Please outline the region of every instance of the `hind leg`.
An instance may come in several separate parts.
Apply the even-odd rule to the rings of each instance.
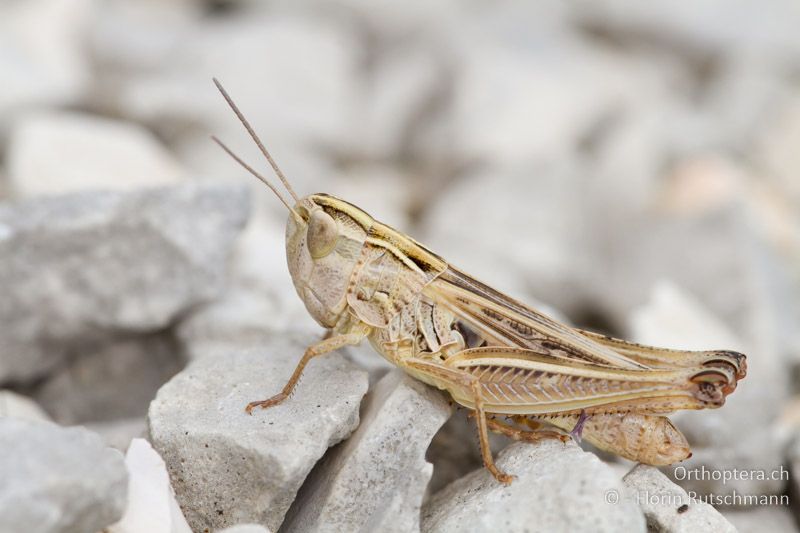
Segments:
[[[533,443],[548,438],[555,438],[565,442],[569,441],[569,436],[556,430],[541,429],[523,430],[500,421],[493,418],[487,418],[487,424],[488,428],[493,431],[509,437],[517,441],[521,441]]]
[[[485,466],[498,481],[507,485],[516,477],[503,472],[495,465],[489,445],[487,417],[484,407],[484,401],[482,391],[482,385],[478,378],[462,370],[448,367],[439,363],[417,358],[410,358],[399,362],[400,366],[408,368],[415,372],[426,374],[452,386],[448,391],[452,394],[454,389],[464,396],[469,398],[477,425],[481,455]]]
[[[478,430],[481,453],[483,461],[485,466],[496,479],[503,484],[508,485],[515,479],[515,476],[507,474],[498,469],[494,462],[489,444],[488,431],[488,420],[483,408],[483,400],[479,381],[475,380],[472,383],[473,398],[475,407],[474,412]]]

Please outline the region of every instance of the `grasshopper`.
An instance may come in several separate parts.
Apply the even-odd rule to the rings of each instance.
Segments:
[[[469,409],[476,420],[483,464],[500,483],[509,484],[515,477],[497,469],[489,447],[488,431],[500,432],[518,440],[535,441],[544,438],[584,438],[594,445],[630,459],[656,465],[672,464],[691,455],[685,438],[664,415],[679,409],[719,408],[746,373],[746,356],[732,351],[677,351],[641,345],[566,326],[472,278],[410,237],[382,223],[346,201],[321,193],[299,198],[255,132],[219,81],[213,81],[294,201],[291,205],[275,186],[235,154],[215,136],[211,138],[249,172],[266,184],[287,208],[286,257],[293,283],[309,314],[329,332],[323,340],[307,348],[283,390],[268,399],[247,404],[246,411],[278,405],[289,397],[307,364],[316,357],[365,340],[383,357],[415,378],[447,392],[455,402]]]

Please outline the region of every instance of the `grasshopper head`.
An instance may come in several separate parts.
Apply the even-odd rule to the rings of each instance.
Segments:
[[[296,290],[312,317],[321,325],[327,328],[333,328],[346,308],[346,297],[348,286],[366,238],[366,232],[360,214],[366,215],[356,208],[342,201],[323,194],[315,194],[303,198],[298,201],[288,219],[286,229],[286,252],[288,267]],[[350,213],[354,208],[360,213]]]
[[[249,123],[218,80],[214,79],[215,85],[254,141],[295,203],[294,207],[286,200],[276,186],[245,162],[218,139],[212,136],[213,140],[246,170],[269,187],[276,196],[286,207],[290,214],[286,229],[286,249],[288,266],[297,292],[311,315],[318,323],[327,328],[333,328],[347,307],[346,297],[350,279],[360,256],[369,229],[373,221],[366,213],[348,203],[324,194],[316,194],[299,198]]]

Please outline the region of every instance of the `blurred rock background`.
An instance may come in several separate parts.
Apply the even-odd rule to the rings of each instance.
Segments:
[[[712,469],[800,470],[800,4],[789,1],[366,2],[361,0],[0,0],[0,410],[6,417],[37,419],[38,425],[0,423],[0,442],[53,459],[34,469],[9,458],[0,482],[0,516],[4,509],[23,509],[0,529],[18,531],[51,518],[42,531],[94,531],[126,516],[112,531],[137,531],[142,508],[160,517],[161,531],[199,531],[254,521],[275,531],[324,530],[324,523],[402,531],[514,530],[546,512],[548,529],[642,527],[677,532],[682,527],[721,527],[714,508],[699,506],[686,524],[646,505],[599,510],[594,493],[605,487],[623,487],[621,476],[633,466],[605,457],[549,461],[550,444],[533,453],[519,446],[504,451],[507,464],[528,464],[531,477],[547,473],[552,481],[576,475],[569,464],[586,464],[589,490],[567,502],[572,484],[537,495],[527,509],[521,495],[498,504],[494,487],[470,473],[480,465],[475,433],[460,409],[447,423],[447,408],[395,375],[367,347],[341,351],[335,384],[319,372],[303,383],[328,406],[322,423],[314,423],[314,400],[263,415],[254,429],[239,419],[226,427],[218,413],[236,413],[231,405],[269,396],[319,330],[297,299],[284,263],[284,207],[208,140],[216,133],[251,163],[259,154],[209,80],[216,75],[241,106],[299,193],[327,191],[361,207],[421,241],[464,270],[573,324],[634,340],[677,348],[738,348],[748,354],[749,375],[719,412],[681,413],[673,418],[692,443],[695,456],[682,466]],[[664,468],[685,489],[699,494],[789,495],[789,505],[715,506],[740,531],[796,531],[800,513],[795,477],[723,482],[687,480]],[[25,508],[27,488],[11,481],[31,478],[63,463],[49,455],[60,439],[83,460],[103,462],[102,480],[76,479],[76,467],[62,468],[63,489]],[[420,443],[378,478],[395,484],[374,493],[365,509],[383,509],[351,522],[336,514],[355,486],[376,482],[368,465],[395,456],[376,442]],[[166,467],[182,511],[141,500],[140,472],[162,472]],[[125,468],[94,437],[50,425],[84,425],[108,444],[126,451],[132,438],[147,436],[164,461],[144,443],[130,449]],[[438,422],[417,427],[387,423],[413,398]],[[626,475],[624,486],[668,486],[656,471]],[[598,520],[559,522],[558,509],[578,504]],[[370,387],[356,438],[335,449],[313,468],[328,447],[345,438],[359,425],[359,400]],[[102,495],[74,488],[83,485],[108,486]],[[475,523],[491,500],[494,515]],[[127,504],[122,476],[129,472]]]

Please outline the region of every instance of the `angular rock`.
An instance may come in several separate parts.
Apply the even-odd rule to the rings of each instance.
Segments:
[[[219,531],[219,533],[270,533],[270,530],[265,527],[261,525],[253,524],[239,524]]]
[[[227,259],[233,242],[248,214],[248,201],[245,188],[216,185],[189,185],[131,193],[86,193],[39,199],[0,206],[0,347],[4,356],[0,361],[0,381],[29,381],[45,374],[72,351],[94,340],[118,336],[122,332],[137,332],[161,329],[189,308],[217,296],[224,285]]]
[[[178,345],[167,335],[156,334],[111,341],[88,349],[70,359],[66,365],[36,388],[35,397],[57,422],[66,426],[90,422],[111,421],[122,418],[145,417],[148,407],[160,387],[182,368],[183,364]]]
[[[645,531],[645,520],[637,506],[623,498],[623,485],[616,473],[591,453],[584,452],[575,444],[548,439],[535,444],[519,443],[512,444],[497,457],[496,462],[501,469],[519,477],[509,486],[501,485],[483,468],[453,483],[435,495],[423,509],[422,520],[422,532],[441,533],[461,531],[483,532],[566,531],[609,532],[622,531]]]
[[[722,482],[721,473],[726,470],[761,470],[768,473],[781,468],[786,437],[780,429],[778,421],[780,406],[789,394],[784,363],[769,344],[755,343],[747,346],[724,324],[687,293],[673,284],[663,281],[654,288],[651,302],[637,310],[631,317],[632,336],[637,342],[679,349],[737,349],[748,356],[748,374],[722,408],[714,410],[681,411],[670,417],[687,437],[692,448],[693,456],[673,468],[673,479],[684,488],[702,494],[775,494],[782,493],[787,481],[779,477],[759,480],[738,478]],[[687,474],[701,468],[717,473],[712,477]]]
[[[303,481],[327,448],[347,437],[357,427],[359,403],[367,388],[367,375],[337,354],[325,355],[309,364],[294,394],[285,403],[267,410],[257,410],[249,417],[243,409],[248,402],[268,398],[283,387],[306,347],[318,340],[318,336],[291,336],[283,333],[255,348],[241,348],[231,344],[227,351],[195,360],[161,389],[150,407],[148,418],[151,441],[165,461],[180,504],[193,530],[214,529],[249,521],[265,524],[271,529],[277,529]]]
[[[129,474],[127,506],[121,520],[108,528],[108,533],[192,533],[176,501],[163,460],[145,439],[136,438],[132,441],[125,457],[125,464]]]
[[[713,507],[707,503],[694,500],[679,486],[674,483],[655,467],[639,464],[623,478],[626,497],[641,507],[647,521],[648,531],[671,533],[705,531],[736,533],[736,529]]]
[[[796,533],[800,530],[794,520],[791,513],[788,509],[779,507],[759,507],[761,506],[740,510],[726,510],[721,513],[736,529],[740,533],[760,533],[766,531],[773,533]]]
[[[30,420],[35,420],[50,421],[49,415],[32,399],[8,390],[2,390],[0,393],[0,418],[5,417],[20,418]]]
[[[105,446],[98,436],[82,428],[63,428],[51,423],[0,417],[0,470],[3,474],[3,481],[0,485],[0,531],[18,532],[33,531],[44,533],[79,533],[99,531],[121,518],[125,504],[127,489],[127,473],[120,453]]]
[[[281,532],[300,532],[376,531],[405,533],[419,530],[420,507],[434,466],[425,460],[425,452],[434,434],[452,413],[448,400],[442,393],[406,375],[402,370],[396,369],[381,379],[364,400],[359,428],[346,441],[329,452],[310,474],[281,527]]]
[[[45,194],[61,194],[89,189],[108,190],[133,189],[151,186],[174,184],[183,177],[183,171],[174,159],[150,132],[135,124],[116,121],[86,114],[60,112],[31,114],[18,120],[12,132],[8,151],[9,185],[13,197],[22,198]]]

